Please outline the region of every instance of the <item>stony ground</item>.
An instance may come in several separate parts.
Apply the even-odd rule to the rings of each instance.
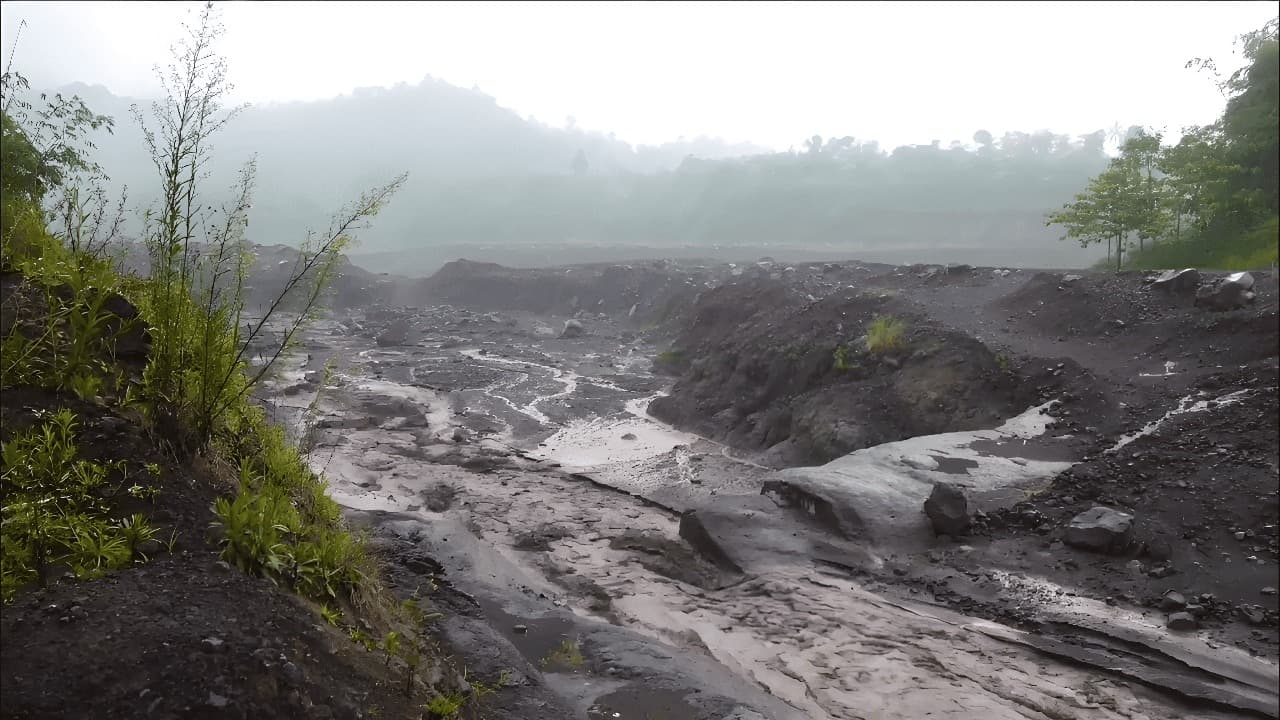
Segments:
[[[1239,311],[1213,312],[1152,288],[1146,276],[842,263],[682,263],[584,266],[528,272],[466,262],[427,282],[359,276],[349,283],[352,306],[314,328],[263,394],[276,418],[292,427],[354,521],[368,527],[397,593],[433,588],[443,643],[475,677],[495,687],[485,717],[688,718],[889,717],[1142,718],[1275,717],[1277,630],[1277,296],[1275,276],[1258,273],[1257,300]],[[48,668],[67,647],[56,639],[75,627],[124,656],[141,652],[99,617],[99,602],[150,597],[148,586],[168,588],[161,610],[184,624],[156,624],[155,670],[105,674],[86,650],[75,698],[106,691],[112,708],[193,713],[225,700],[240,713],[360,713],[368,704],[396,708],[375,661],[294,602],[216,566],[198,542],[160,563],[88,585],[62,586],[4,608],[6,697],[16,675],[29,713],[38,717],[57,676],[19,672],[10,632]],[[839,523],[866,509],[856,497],[835,508],[787,492],[789,466],[817,464],[856,451],[918,478],[939,477],[971,493],[971,527],[955,536],[935,536],[915,499],[901,530],[842,534]],[[857,342],[869,319],[887,312],[907,320],[910,352],[865,360],[853,373],[832,368],[836,343]],[[1071,518],[1098,504],[1133,515],[1131,540],[1112,554],[1085,551],[1062,542]],[[975,442],[972,435],[1047,401],[1044,433],[1012,453],[1005,438]],[[1065,468],[986,494],[988,459]],[[913,437],[953,431],[978,451],[914,463]],[[264,642],[294,665],[271,693],[238,678],[275,677],[255,653]],[[256,596],[251,622],[229,618],[228,592]],[[176,515],[195,527],[208,518],[202,499]],[[259,620],[280,630],[255,644],[246,631]],[[1194,630],[1165,627],[1179,610],[1191,614]],[[155,610],[151,599],[137,603],[137,621]],[[644,412],[668,388],[656,405],[665,425]]]

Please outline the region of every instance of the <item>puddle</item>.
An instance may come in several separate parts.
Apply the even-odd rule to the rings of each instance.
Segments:
[[[979,462],[973,459],[959,458],[937,455],[929,455],[936,463],[936,471],[948,474],[967,475],[969,469],[979,467]]]
[[[684,700],[689,691],[658,690],[629,686],[600,697],[588,708],[587,717],[591,720],[696,720],[699,716],[698,711]]]
[[[554,461],[570,467],[590,469],[609,464],[630,463],[654,457],[697,442],[701,438],[662,425],[647,418],[643,413],[655,396],[626,402],[628,414],[622,417],[600,418],[573,422],[544,441],[543,446],[530,455]]]
[[[554,618],[522,618],[508,613],[496,602],[477,596],[476,600],[492,626],[501,632],[529,662],[537,666],[567,640],[572,640],[569,633],[573,625],[571,621]],[[525,632],[517,632],[517,625],[526,628]]]

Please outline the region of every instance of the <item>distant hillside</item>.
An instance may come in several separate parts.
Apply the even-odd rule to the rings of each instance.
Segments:
[[[239,166],[256,153],[259,185],[250,214],[249,240],[262,245],[298,244],[309,227],[324,229],[332,212],[361,193],[407,170],[411,177],[352,255],[381,254],[401,262],[417,253],[429,256],[411,264],[427,273],[453,257],[437,257],[445,247],[489,245],[501,248],[629,246],[639,248],[769,246],[835,250],[832,255],[932,260],[919,254],[937,249],[962,260],[972,250],[994,263],[1011,251],[1021,265],[1088,266],[1098,255],[1058,241],[1058,230],[1043,227],[1044,213],[1059,208],[1107,164],[1103,130],[1077,138],[1047,132],[975,133],[973,145],[899,147],[891,151],[852,137],[808,140],[804,152],[774,153],[706,138],[637,148],[607,134],[546,126],[500,106],[492,97],[430,78],[417,85],[361,90],[331,100],[250,106],[215,137],[211,188],[230,188]],[[99,136],[94,156],[117,184],[128,184],[134,206],[153,203],[154,172],[127,100],[110,94],[105,88],[79,85],[61,89],[82,96],[93,110],[116,118],[115,134]],[[558,264],[576,259],[553,251]]]
[[[330,100],[250,106],[214,138],[213,188],[232,184],[237,167],[257,153],[259,189],[252,218],[256,241],[295,243],[308,223],[323,224],[336,206],[406,170],[412,179],[402,195],[380,220],[378,238],[393,235],[404,207],[456,183],[503,177],[573,175],[579,151],[586,163],[582,175],[648,174],[673,169],[691,155],[710,160],[767,152],[766,148],[705,138],[636,147],[605,133],[552,127],[520,116],[479,90],[469,90],[429,77],[417,85],[400,84],[392,88],[365,88]],[[111,177],[114,185],[128,184],[135,200],[143,200],[142,191],[154,185],[154,174],[141,133],[129,110],[135,101],[150,122],[150,101],[116,96],[103,87],[75,84],[49,91],[81,96],[93,111],[115,118],[115,133],[96,135],[94,156]]]

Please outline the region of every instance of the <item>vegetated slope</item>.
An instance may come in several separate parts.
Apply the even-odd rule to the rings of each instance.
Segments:
[[[995,426],[1035,402],[1034,390],[1020,381],[998,357],[976,340],[944,328],[913,312],[908,304],[887,293],[863,293],[848,287],[818,301],[777,280],[760,279],[728,284],[702,294],[685,320],[685,328],[659,363],[679,376],[669,396],[655,400],[649,408],[654,416],[744,449],[766,451],[765,460],[776,465],[816,464],[864,447],[919,435]]]
[[[416,713],[414,700],[403,692],[407,675],[321,620],[320,607],[265,578],[246,575],[218,558],[219,533],[210,533],[215,499],[237,493],[237,470],[200,457],[181,460],[166,448],[139,411],[107,386],[91,397],[32,383],[6,353],[0,437],[4,444],[5,556],[5,605],[0,612],[0,673],[4,678],[0,714],[14,718],[357,717],[375,707],[402,718]],[[92,345],[96,362],[127,386],[139,383],[151,337],[132,320],[138,312],[117,294],[109,298],[106,342]],[[57,306],[72,301],[70,288],[52,288],[51,295],[14,272],[5,272],[0,285],[6,339],[42,337]],[[42,526],[25,503],[40,496],[69,513]],[[74,341],[88,332],[80,325],[60,328]],[[27,576],[28,552],[36,553],[33,576]]]

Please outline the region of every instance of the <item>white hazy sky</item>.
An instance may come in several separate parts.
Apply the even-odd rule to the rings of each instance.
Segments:
[[[969,139],[977,128],[1080,134],[1120,122],[1178,129],[1214,120],[1224,101],[1208,78],[1183,66],[1192,56],[1214,57],[1227,73],[1242,63],[1233,50],[1234,36],[1258,28],[1278,11],[1275,2],[671,2],[463,2],[234,2],[221,6],[226,32],[221,44],[239,100],[254,102],[324,99],[361,87],[416,83],[429,74],[464,87],[478,86],[504,106],[557,126],[573,115],[582,128],[616,132],[620,139],[647,144],[703,134],[784,149],[813,134],[878,140],[885,146]],[[152,65],[167,61],[168,46],[179,36],[179,23],[198,4],[175,2],[4,2],[0,7],[4,51],[12,48],[19,20],[28,21],[14,65],[35,84],[102,83],[117,95],[146,96],[156,93]]]

